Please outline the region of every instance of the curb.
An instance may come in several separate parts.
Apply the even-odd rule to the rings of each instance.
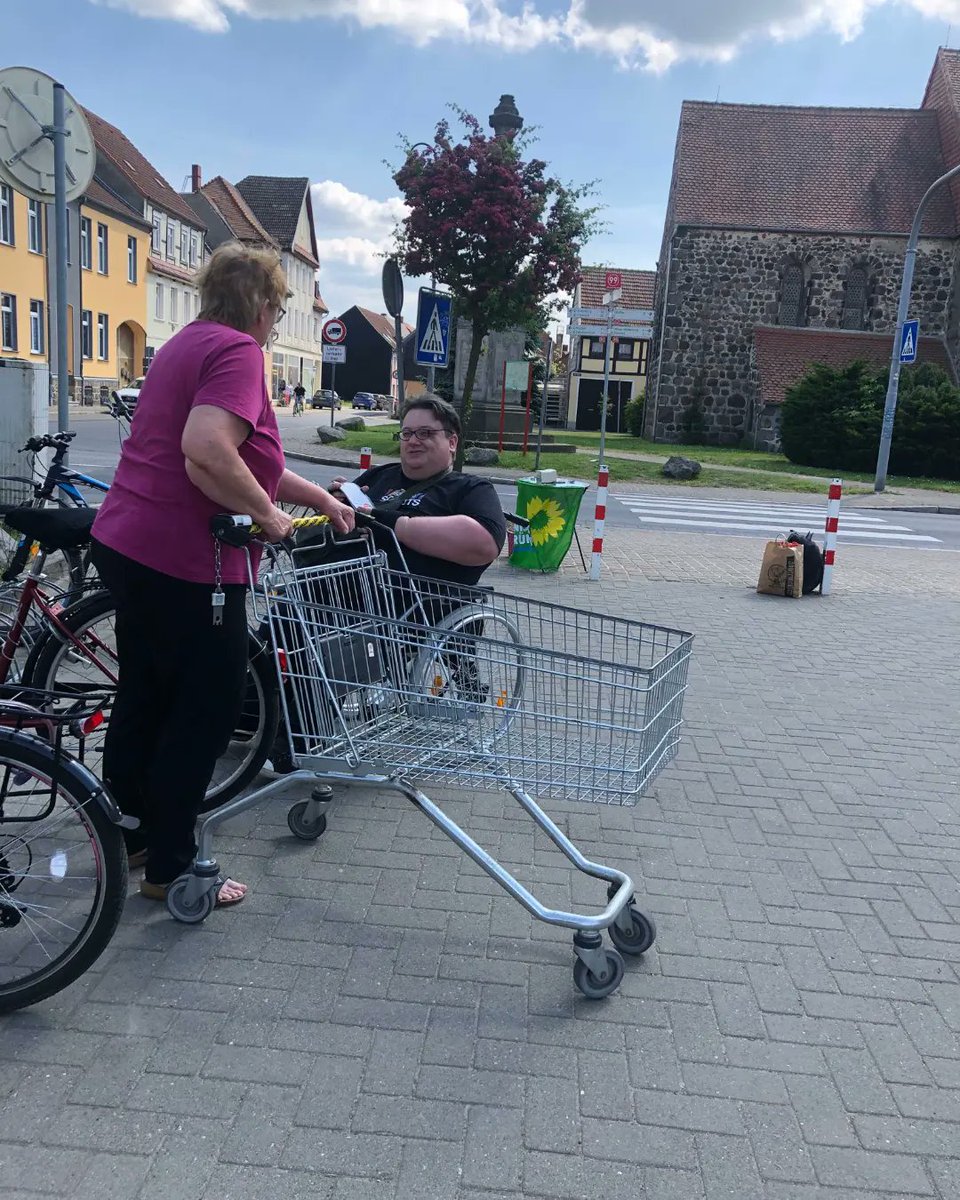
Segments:
[[[287,460],[305,462],[316,465],[324,465],[340,467],[359,473],[360,469],[357,463],[321,455],[313,455],[297,451],[284,453]],[[475,467],[465,466],[464,471],[469,472],[483,471],[484,477],[497,481],[515,484],[518,476],[493,472]],[[371,465],[376,466],[392,462],[399,462],[398,459],[385,458],[378,461],[375,456]]]

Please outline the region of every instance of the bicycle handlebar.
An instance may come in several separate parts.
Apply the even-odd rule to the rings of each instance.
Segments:
[[[36,453],[45,448],[58,449],[67,449],[70,443],[76,436],[76,431],[61,431],[55,434],[46,434],[29,438],[25,445],[17,453],[31,452]]]

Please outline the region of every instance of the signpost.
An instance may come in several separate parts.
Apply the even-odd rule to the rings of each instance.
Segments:
[[[919,336],[919,320],[914,319],[904,323],[900,341],[899,360],[903,365],[916,362]]]
[[[404,295],[403,280],[397,261],[391,258],[385,261],[382,273],[382,291],[385,305],[389,314],[394,318],[397,390],[398,406],[402,414],[404,404],[403,346],[402,323],[402,311]]]
[[[434,391],[436,367],[446,368],[449,364],[449,357],[452,305],[452,297],[432,289],[421,288],[418,297],[418,309],[415,340],[415,362],[428,368],[427,388],[430,393]]]
[[[324,344],[322,348],[322,361],[330,364],[331,370],[330,377],[331,389],[331,428],[335,425],[336,403],[336,395],[335,382],[336,364],[346,362],[346,351],[345,342],[347,331],[345,324],[336,317],[327,321],[322,328],[322,339]]]

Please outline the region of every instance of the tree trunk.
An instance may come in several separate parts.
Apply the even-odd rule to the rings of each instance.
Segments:
[[[472,410],[472,396],[479,360],[482,350],[483,339],[487,336],[488,331],[474,322],[472,326],[472,340],[464,380],[464,386],[460,409],[460,415],[463,431],[456,453],[454,469],[458,471],[462,470],[465,448],[465,442],[469,420]]]

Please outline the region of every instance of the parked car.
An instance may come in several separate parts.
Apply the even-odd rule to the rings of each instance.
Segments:
[[[336,391],[329,389],[321,389],[314,392],[311,402],[311,407],[315,409],[330,408],[338,411],[341,407],[341,399],[339,395]]]
[[[377,402],[377,396],[370,392],[362,391],[355,393],[352,402],[353,409],[364,409],[372,411],[378,407]]]
[[[130,386],[122,388],[116,391],[115,395],[121,400],[128,413],[132,416],[136,408],[142,386],[144,381],[144,377],[137,377]]]
[[[375,398],[377,402],[377,408],[382,411],[389,412],[391,411],[392,403],[392,396],[381,394],[377,394]]]

